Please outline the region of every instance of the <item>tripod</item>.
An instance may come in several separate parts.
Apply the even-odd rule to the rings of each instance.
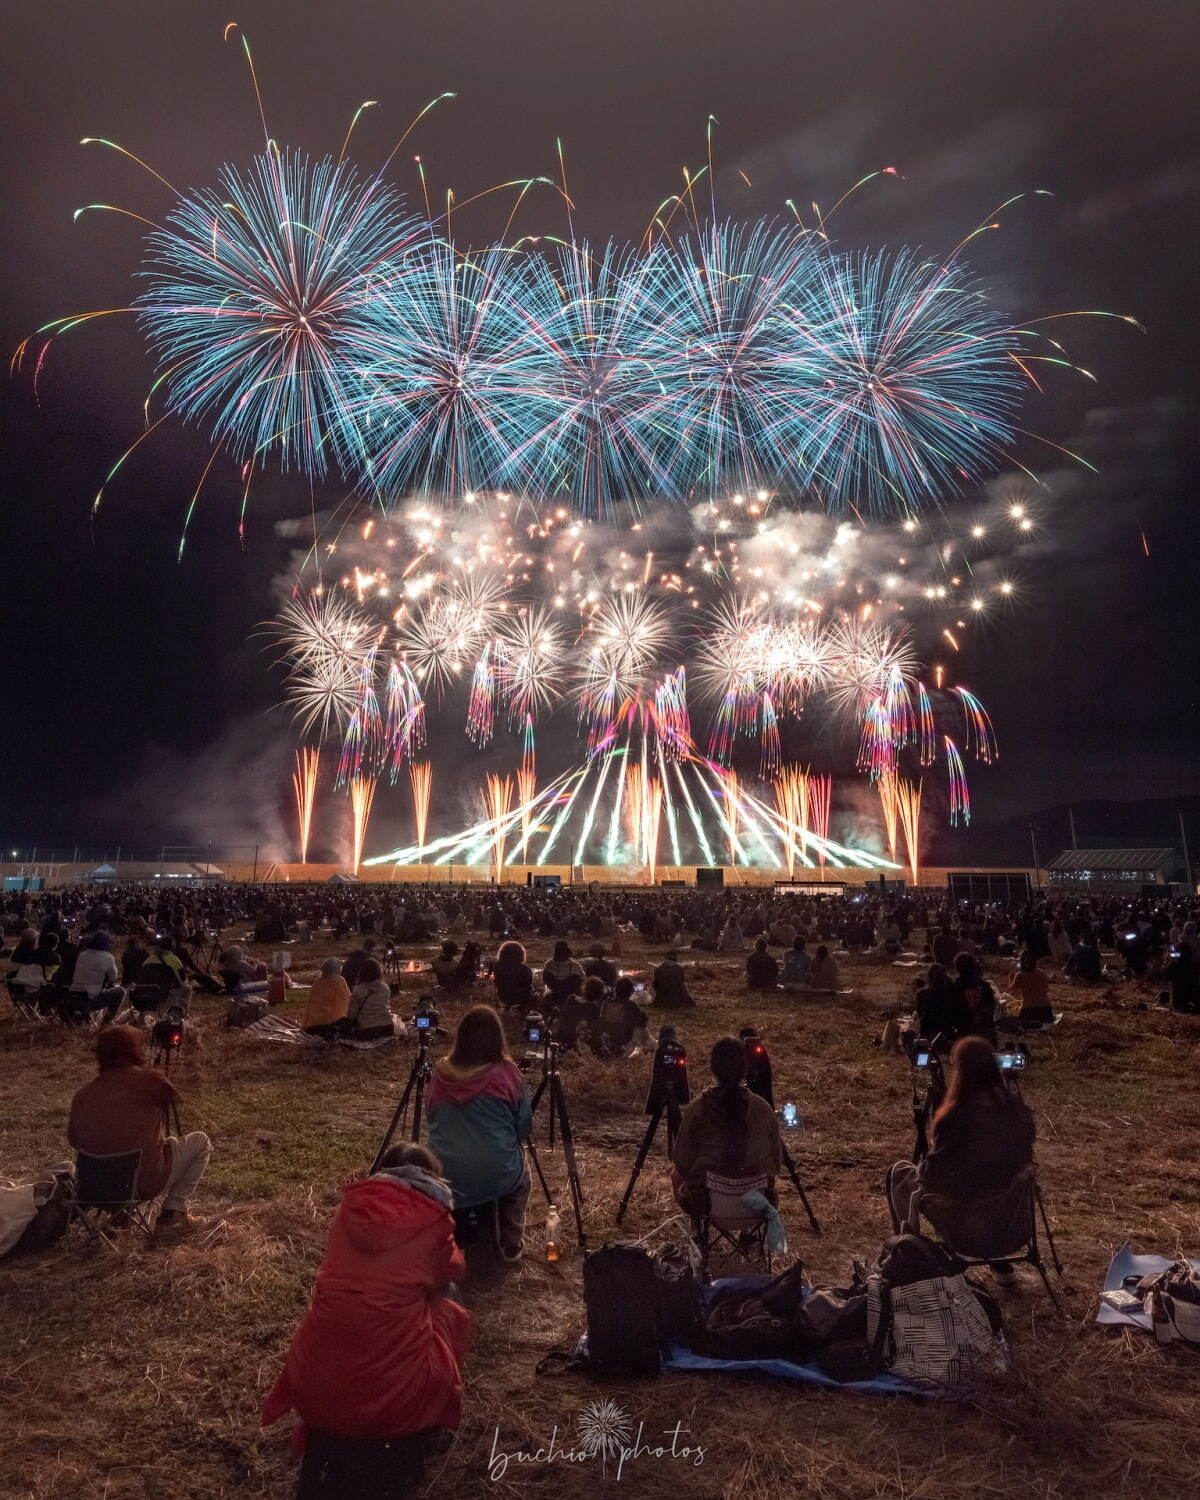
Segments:
[[[615,1217],[617,1224],[621,1223],[638,1178],[643,1168],[664,1112],[667,1119],[667,1139],[668,1159],[672,1154],[681,1119],[681,1109],[676,1085],[673,1079],[668,1078],[664,1083],[651,1115],[638,1152],[631,1175]]]
[[[793,1159],[785,1144],[781,1141],[782,1158],[785,1170],[797,1192],[807,1215],[812,1229],[815,1234],[821,1234],[821,1228],[812,1208],[804,1187],[801,1182]]]
[[[429,1043],[428,1032],[424,1029],[417,1032],[417,1054],[396,1108],[379,1146],[371,1166],[371,1173],[378,1171],[382,1160],[389,1148],[394,1135],[400,1126],[406,1126],[410,1099],[413,1107],[411,1140],[418,1143],[420,1135],[422,1108],[425,1089],[431,1078],[432,1068],[428,1053]]]
[[[548,1149],[554,1150],[556,1123],[561,1137],[572,1207],[576,1225],[578,1245],[581,1249],[585,1247],[586,1241],[582,1218],[583,1192],[575,1156],[571,1123],[563,1084],[558,1069],[559,1044],[547,1039],[543,1047],[541,1080],[531,1102],[531,1113],[536,1115],[541,1099],[549,1094]],[[526,1144],[547,1203],[553,1201],[532,1138]]]

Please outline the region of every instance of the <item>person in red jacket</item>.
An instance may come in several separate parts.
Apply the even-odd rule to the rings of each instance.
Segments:
[[[466,1268],[453,1236],[452,1195],[435,1155],[417,1144],[389,1150],[378,1173],[349,1185],[336,1214],[307,1314],[293,1337],[282,1372],[262,1404],[262,1423],[268,1427],[292,1409],[301,1419],[292,1442],[305,1453],[296,1500],[346,1500],[370,1494],[376,1500],[401,1500],[423,1483],[425,1458],[459,1424],[462,1387],[461,1366],[474,1326],[474,1317],[458,1302],[453,1285]]]

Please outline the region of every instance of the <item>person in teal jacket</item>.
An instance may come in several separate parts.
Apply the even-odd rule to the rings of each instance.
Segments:
[[[531,1106],[521,1074],[507,1052],[500,1017],[492,1007],[481,1005],[470,1008],[459,1020],[451,1053],[435,1065],[428,1097],[428,1144],[442,1162],[444,1173],[453,1190],[455,1209],[470,1209],[496,1200],[500,1254],[508,1262],[521,1259],[526,1206],[531,1184],[523,1146],[532,1130]]]

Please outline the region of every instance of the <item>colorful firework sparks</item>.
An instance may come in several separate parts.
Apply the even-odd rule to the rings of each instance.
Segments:
[[[307,862],[316,795],[320,761],[320,748],[303,747],[295,752],[296,766],[292,776],[296,803],[300,860],[302,864]]]
[[[352,779],[349,784],[349,790],[352,818],[352,872],[357,875],[362,864],[367,830],[376,788],[376,782],[368,777],[359,776]]]
[[[904,837],[912,886],[919,886],[920,862],[920,816],[922,792],[922,783],[896,779],[895,800],[897,812]]]
[[[281,646],[281,656],[288,669],[284,693],[300,725],[302,735],[314,733],[323,738],[334,728],[341,729],[349,722],[357,707],[364,666],[380,632],[368,616],[355,608],[340,592],[320,589],[289,600],[274,623],[274,632]]]
[[[207,430],[214,450],[242,461],[246,480],[270,461],[317,478],[333,470],[386,507],[413,493],[457,498],[467,490],[513,490],[529,498],[563,500],[596,517],[618,504],[665,498],[691,505],[715,493],[759,486],[849,512],[905,513],[986,478],[1018,431],[1020,400],[1038,362],[1090,376],[1031,320],[1013,323],[993,306],[960,258],[965,247],[1023,195],[1010,199],[948,254],[924,258],[905,250],[849,253],[831,242],[826,217],[806,228],[788,198],[793,219],[739,223],[719,216],[713,194],[702,213],[692,187],[660,204],[643,243],[594,247],[574,237],[567,185],[533,177],[506,183],[516,213],[537,184],[549,187],[556,214],[567,207],[568,238],[535,233],[480,249],[460,250],[452,237],[451,204],[435,215],[420,167],[422,208],[414,209],[377,173],[360,178],[346,155],[365,102],[355,114],[337,157],[314,158],[277,145],[262,117],[266,147],[243,167],[225,166],[216,187],[177,192],[164,175],[114,142],[106,141],[175,196],[164,222],[118,205],[94,204],[148,224],[141,294],[130,309],[149,343],[168,411]],[[39,373],[52,340],[103,313],[56,318],[23,343]],[[889,172],[870,172],[840,200]],[[243,36],[260,112],[263,101]]]
[[[409,769],[414,811],[414,823],[416,843],[417,847],[424,847],[426,842],[432,787],[432,766],[428,761],[414,762],[410,764]]]
[[[948,736],[944,736],[944,744],[949,786],[949,819],[951,826],[968,825],[971,817],[969,791],[962,756],[955,742]]]
[[[948,618],[961,631],[984,626],[992,611],[966,608],[968,600],[1003,602],[1011,571],[1010,540],[999,526],[988,550],[979,546],[977,519],[853,527],[754,496],[696,508],[685,531],[674,508],[633,512],[623,525],[586,522],[563,507],[534,508],[526,501],[475,496],[453,509],[412,501],[390,517],[343,528],[313,550],[325,574],[320,597],[292,599],[279,626],[292,696],[295,672],[308,661],[333,656],[353,675],[341,737],[340,780],[398,772],[424,744],[431,692],[443,717],[465,699],[465,728],[479,746],[511,731],[520,739],[522,776],[514,791],[521,857],[536,856],[534,730],[574,704],[586,757],[618,752],[596,804],[585,798],[575,812],[600,831],[610,861],[647,855],[641,820],[651,778],[663,786],[663,830],[676,853],[727,846],[735,863],[762,860],[763,844],[743,822],[740,774],[802,777],[792,792],[769,792],[772,820],[796,829],[784,856],[808,864],[808,831],[828,839],[830,795],[812,772],[798,770],[816,742],[833,749],[856,725],[860,768],[881,787],[889,852],[898,857],[900,814],[893,794],[907,762],[928,764],[934,742],[969,714],[964,750],[985,761],[995,755],[995,734],[977,697],[959,684],[928,685],[920,673],[920,642],[936,642]],[[736,776],[729,789],[680,803],[671,764],[697,755],[695,739],[707,740],[709,759]]]
[[[490,846],[497,884],[503,875],[506,838],[510,829],[509,814],[512,806],[513,780],[510,776],[489,775],[486,779],[485,790],[485,803],[489,819],[497,826],[497,832]]]

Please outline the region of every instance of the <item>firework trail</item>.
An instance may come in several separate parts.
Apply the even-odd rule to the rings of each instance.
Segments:
[[[432,784],[432,767],[429,761],[418,762],[414,761],[409,764],[409,772],[413,803],[416,847],[422,850],[426,844]]]
[[[487,744],[493,736],[495,725],[495,694],[496,690],[495,673],[492,661],[493,643],[489,641],[485,643],[474,669],[467,713],[467,734],[479,747]]]
[[[957,827],[961,823],[968,826],[970,822],[970,801],[965,770],[961,755],[954,741],[948,736],[944,736],[944,744],[949,782],[949,821],[952,827]]]
[[[819,864],[825,864],[825,852],[828,845],[832,802],[832,777],[809,775],[807,779],[812,831],[816,837]]]
[[[737,772],[731,769],[723,771],[721,781],[724,798],[725,819],[727,824],[728,850],[730,863],[736,866],[740,849],[738,834],[740,818],[740,782]]]
[[[530,836],[533,805],[536,797],[536,759],[533,721],[531,715],[526,714],[522,759],[516,777],[517,796],[521,811],[521,840],[519,852],[523,860]]]
[[[658,850],[662,816],[663,798],[663,782],[655,776],[647,781],[643,802],[645,817],[645,832],[644,836],[646,865],[648,873],[648,882],[653,885],[658,861]]]
[[[876,789],[880,797],[889,853],[894,860],[896,852],[899,811],[899,779],[894,771],[887,770],[876,779]]]
[[[352,873],[357,876],[362,862],[366,833],[377,783],[372,778],[359,776],[352,779],[349,784],[349,791],[352,814],[352,842],[353,848]]]
[[[764,693],[761,700],[760,759],[760,777],[764,780],[773,779],[780,772],[781,748],[777,713],[770,693]]]
[[[293,782],[297,812],[300,864],[307,863],[308,852],[316,794],[320,757],[320,749],[304,747],[295,752],[296,767],[293,773]]]
[[[961,700],[965,715],[964,747],[970,752],[973,742],[976,758],[990,764],[997,754],[995,735],[989,715],[976,696],[961,686],[952,690]]]
[[[911,875],[911,883],[915,888],[919,883],[921,783],[898,779],[896,783],[896,809],[903,832]]]
[[[489,817],[498,830],[491,842],[491,856],[497,886],[501,883],[504,865],[504,855],[513,791],[513,779],[507,776],[488,775],[486,782],[485,802]]]

